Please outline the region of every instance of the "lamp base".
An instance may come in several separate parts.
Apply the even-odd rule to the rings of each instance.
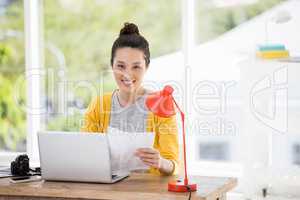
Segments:
[[[168,183],[168,191],[175,192],[185,192],[196,191],[197,189],[197,184],[193,183],[188,183],[190,184],[185,185],[183,180],[173,180]]]

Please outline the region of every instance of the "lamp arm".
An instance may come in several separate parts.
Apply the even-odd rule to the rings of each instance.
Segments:
[[[184,168],[185,172],[184,183],[186,185],[188,185],[187,169],[186,158],[186,149],[185,134],[185,116],[183,112],[182,111],[173,97],[172,95],[172,99],[176,107],[179,111],[181,116],[182,124],[182,130],[183,140],[184,160]]]

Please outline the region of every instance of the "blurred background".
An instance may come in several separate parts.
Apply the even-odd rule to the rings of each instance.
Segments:
[[[204,88],[206,94],[212,87],[221,94],[211,101],[195,101],[191,98],[187,101],[193,105],[191,109],[184,107],[187,113],[189,134],[188,147],[189,160],[191,173],[208,175],[241,177],[243,173],[241,165],[242,161],[240,132],[243,107],[240,89],[241,73],[239,62],[255,52],[255,46],[268,40],[286,44],[292,52],[300,52],[299,21],[300,2],[296,0],[194,0],[192,27],[194,38],[190,55],[190,72],[187,73],[183,43],[185,26],[183,17],[181,0],[148,1],[144,0],[40,0],[41,16],[41,32],[43,39],[41,43],[43,66],[46,75],[42,78],[40,98],[45,111],[42,118],[41,127],[48,130],[78,131],[81,125],[83,113],[93,97],[103,91],[112,91],[116,87],[110,71],[110,53],[113,41],[118,37],[119,31],[125,22],[132,22],[138,25],[141,33],[149,41],[151,53],[151,64],[144,84],[156,90],[167,84],[174,85],[176,98],[183,107],[186,102],[183,97],[186,81],[189,80],[192,86],[191,93],[202,94]],[[26,67],[25,28],[27,22],[23,0],[0,0],[0,150],[2,154],[18,152],[25,152],[28,141],[26,126],[28,119],[24,108],[28,99],[26,92],[28,85],[25,77]],[[300,167],[300,139],[294,135],[285,139],[286,154],[282,157],[288,157],[293,166]],[[281,26],[271,22],[272,16],[280,10],[285,10],[293,15],[291,22]],[[299,111],[299,96],[295,95],[295,105]]]

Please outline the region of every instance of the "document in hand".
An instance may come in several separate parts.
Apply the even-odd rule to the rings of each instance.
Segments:
[[[153,148],[155,134],[151,132],[125,132],[115,128],[109,127],[107,133],[110,150],[111,158],[111,164],[113,172],[122,171],[145,170],[150,168],[146,165],[137,157],[134,154],[138,148]]]

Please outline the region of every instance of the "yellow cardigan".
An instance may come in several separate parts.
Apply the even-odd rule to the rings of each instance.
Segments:
[[[174,165],[174,169],[172,174],[177,174],[179,170],[179,157],[178,132],[175,117],[167,118],[162,118],[155,115],[151,112],[149,112],[147,120],[146,125],[147,132],[155,132],[155,136],[154,143],[153,147],[158,150],[163,158],[167,159],[172,161]],[[109,125],[111,107],[112,93],[107,93],[101,97],[97,97],[93,99],[88,108],[86,112],[84,118],[84,122],[81,131],[83,132],[106,133]],[[159,170],[151,167],[149,172],[155,174],[161,174]]]

